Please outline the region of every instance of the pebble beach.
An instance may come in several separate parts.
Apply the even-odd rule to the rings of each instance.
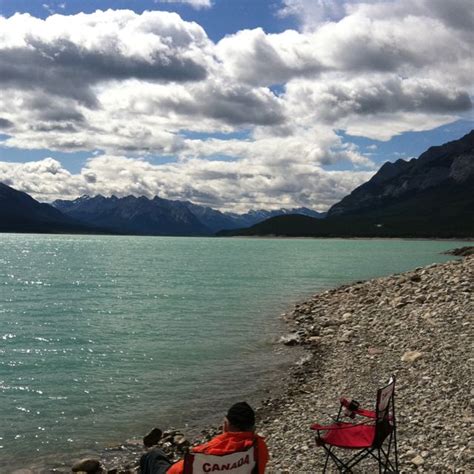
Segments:
[[[474,255],[468,255],[460,259],[417,269],[404,273],[351,284],[317,294],[292,308],[282,316],[288,324],[288,335],[283,337],[281,343],[305,349],[305,359],[288,374],[284,391],[263,401],[257,408],[258,432],[266,438],[271,457],[267,473],[321,473],[324,462],[323,450],[315,446],[314,435],[308,427],[315,422],[327,424],[337,412],[341,395],[356,398],[364,408],[373,409],[376,391],[392,375],[397,376],[396,399],[400,472],[474,472],[474,392],[472,388],[474,357],[473,317],[474,313]],[[142,440],[131,441],[110,449],[90,468],[88,472],[138,473],[138,459],[145,451]],[[191,445],[210,439],[218,431],[217,427],[208,429],[189,440],[186,433],[175,430],[166,430],[158,444],[176,460]],[[378,467],[366,458],[356,472],[376,472]],[[76,471],[85,470],[84,463],[73,466]]]

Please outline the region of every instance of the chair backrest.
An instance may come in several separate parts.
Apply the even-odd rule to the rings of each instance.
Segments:
[[[184,465],[183,474],[189,474],[220,473],[225,472],[231,474],[253,474],[258,472],[257,463],[256,447],[254,445],[244,451],[239,451],[224,455],[212,455],[201,453],[189,453],[184,456]]]
[[[385,439],[392,431],[395,423],[394,403],[395,383],[395,377],[392,375],[387,385],[377,391],[376,408],[376,426],[374,442],[375,446],[381,445]]]

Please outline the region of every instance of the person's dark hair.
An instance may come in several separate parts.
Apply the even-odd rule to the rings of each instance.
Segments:
[[[230,424],[241,431],[253,431],[255,424],[255,414],[252,408],[245,402],[240,402],[233,405],[228,411],[226,417]]]

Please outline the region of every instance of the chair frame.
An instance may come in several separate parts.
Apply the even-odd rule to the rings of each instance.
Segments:
[[[348,409],[350,402],[342,397],[341,404],[334,424],[329,426],[313,425],[312,429],[316,430],[317,434],[315,439],[317,446],[322,446],[326,452],[326,457],[323,472],[326,473],[329,457],[333,460],[339,472],[348,473],[352,472],[352,468],[365,458],[370,456],[378,462],[379,474],[384,473],[399,473],[395,410],[395,377],[392,376],[388,384],[377,391],[377,398],[375,412],[361,409],[348,410],[352,419],[356,414],[370,419],[369,420],[347,426],[340,425],[341,421],[341,416],[344,408]],[[374,439],[371,446],[362,448],[339,448],[342,449],[360,450],[349,459],[345,461],[336,456],[332,449],[336,446],[330,445],[328,447],[324,439],[321,435],[321,432],[333,430],[349,429],[354,426],[370,423],[372,420],[375,424]],[[393,385],[393,389],[385,409],[380,409],[381,399],[385,390]],[[393,447],[394,461],[390,458],[392,446]],[[383,432],[389,426],[390,432],[387,434]],[[384,449],[384,444],[388,445]]]

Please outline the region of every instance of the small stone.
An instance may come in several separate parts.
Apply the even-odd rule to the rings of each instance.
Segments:
[[[423,353],[418,351],[406,351],[401,358],[402,361],[404,362],[413,363],[419,359],[423,356]]]
[[[418,455],[417,456],[412,459],[411,458],[411,463],[417,466],[418,467],[424,464],[424,460],[422,456]]]
[[[286,336],[284,336],[279,340],[285,345],[290,346],[297,345],[301,343],[301,339],[299,335],[295,333],[293,333]]]
[[[369,347],[367,351],[369,355],[375,355],[382,354],[383,352],[383,350],[379,348],[371,347]]]
[[[182,435],[175,435],[173,439],[173,443],[177,446],[186,446],[190,444],[188,440]]]
[[[71,468],[72,472],[80,472],[93,473],[100,472],[101,468],[101,464],[99,460],[93,459],[82,459],[74,464]]]
[[[347,331],[345,331],[340,338],[340,341],[345,342],[350,342],[351,338],[353,335],[353,331],[349,330]]]

